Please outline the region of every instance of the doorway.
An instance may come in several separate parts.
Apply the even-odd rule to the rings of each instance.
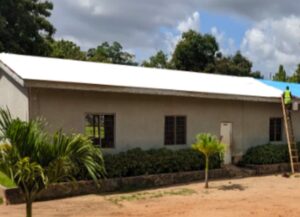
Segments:
[[[221,142],[226,145],[225,147],[224,160],[224,164],[231,164],[232,162],[231,148],[232,142],[232,123],[228,122],[222,122],[221,125],[220,134],[221,138]]]

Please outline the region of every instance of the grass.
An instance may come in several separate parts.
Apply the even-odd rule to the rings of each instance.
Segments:
[[[5,186],[3,187],[11,188],[16,187],[16,186],[13,181],[1,172],[0,173],[0,185]]]
[[[145,192],[141,192],[130,194],[125,194],[118,196],[114,196],[108,197],[105,199],[117,205],[122,205],[122,202],[128,201],[136,201],[150,199],[156,198],[160,198],[166,196],[177,196],[175,195],[188,196],[194,194],[196,194],[196,191],[189,189],[184,188],[182,189],[173,190],[167,191],[161,191]]]
[[[3,204],[3,200],[0,196],[0,205],[2,205]]]

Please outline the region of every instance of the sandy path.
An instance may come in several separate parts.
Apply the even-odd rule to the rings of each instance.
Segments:
[[[287,178],[279,176],[270,176],[266,177],[259,177],[211,182],[211,187],[208,191],[203,189],[203,183],[198,183],[173,187],[140,192],[139,194],[151,195],[144,198],[146,199],[135,199],[122,201],[117,204],[108,199],[120,199],[124,194],[113,195],[105,196],[91,195],[60,200],[44,202],[38,202],[34,204],[34,216],[53,217],[53,216],[68,217],[136,217],[144,216],[147,217],[180,217],[178,216],[193,217],[203,216],[210,217],[246,217],[250,216],[261,217],[300,216],[300,178],[295,177]],[[0,216],[20,217],[24,217],[24,205],[5,206],[3,204],[0,208]],[[183,195],[170,195],[166,194],[158,197],[159,192],[166,192],[179,191],[183,189],[193,190],[193,194]],[[137,193],[125,194],[130,197]]]

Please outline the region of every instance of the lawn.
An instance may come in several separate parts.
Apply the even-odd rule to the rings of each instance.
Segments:
[[[53,217],[53,216],[76,217],[89,217],[94,216],[117,217],[195,217],[203,216],[208,217],[269,217],[280,216],[299,217],[300,209],[299,203],[300,199],[300,175],[287,178],[280,176],[255,177],[240,179],[213,181],[210,184],[211,188],[206,190],[203,183],[196,183],[157,189],[113,194],[103,195],[90,195],[63,199],[43,202],[36,202],[33,206],[33,216]],[[5,216],[16,217],[24,216],[25,204],[20,205],[0,206],[0,216]]]
[[[0,185],[1,185],[8,188],[12,188],[16,186],[13,181],[1,172],[0,173]]]

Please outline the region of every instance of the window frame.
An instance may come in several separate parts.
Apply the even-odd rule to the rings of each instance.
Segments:
[[[87,114],[88,115],[92,115],[94,116],[98,115],[99,117],[101,116],[112,115],[114,119],[113,134],[114,134],[113,139],[113,146],[111,147],[102,147],[101,140],[101,136],[100,137],[100,145],[92,143],[96,146],[98,146],[102,149],[115,149],[116,147],[116,113],[100,112],[85,112],[84,114],[84,118],[83,131],[85,136],[86,119]],[[100,134],[101,134],[101,130],[100,129]],[[100,117],[99,120],[100,122]]]
[[[283,124],[284,124],[283,122],[283,118],[281,117],[273,117],[269,118],[269,142],[274,143],[278,142],[282,142],[283,140],[283,126],[284,128]],[[280,131],[280,140],[277,140],[277,121],[279,120],[281,121],[280,128],[281,128]],[[276,121],[274,123],[274,127],[273,132],[271,130],[271,123],[272,121]],[[272,139],[271,137],[271,132],[273,133],[273,137]]]
[[[164,125],[163,130],[164,128],[163,135],[163,140],[164,146],[182,146],[187,145],[187,122],[188,120],[187,115],[165,115],[164,118]],[[175,119],[174,124],[174,133],[173,137],[174,143],[172,144],[166,144],[166,119],[167,117],[171,117]],[[184,129],[184,137],[185,143],[177,143],[177,120],[178,116],[180,118],[184,118],[185,122]]]

